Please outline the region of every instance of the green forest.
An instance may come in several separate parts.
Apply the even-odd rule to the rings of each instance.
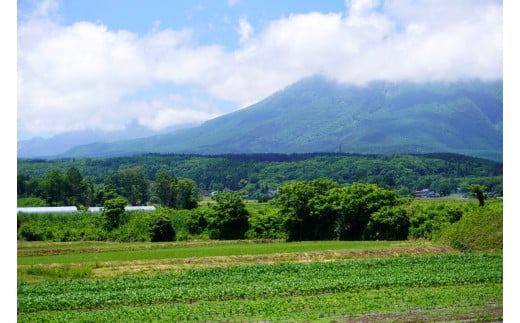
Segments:
[[[405,155],[386,156],[334,154],[275,154],[207,156],[191,155],[157,155],[153,154],[106,159],[18,160],[18,206],[55,206],[74,205],[85,211],[88,206],[103,206],[105,211],[98,213],[80,212],[72,217],[66,214],[18,214],[18,239],[30,241],[76,241],[80,240],[113,241],[164,241],[202,239],[283,239],[289,241],[324,240],[377,240],[440,239],[460,249],[473,249],[477,247],[467,237],[472,236],[491,240],[483,245],[492,250],[501,250],[501,230],[495,230],[493,225],[501,225],[502,200],[494,198],[502,196],[502,164],[493,161],[451,154]],[[153,212],[125,212],[125,205],[154,205],[159,208]],[[456,234],[472,229],[464,229],[464,221],[477,221],[478,232],[457,239]],[[412,194],[421,189],[430,189],[437,198],[414,198]]]
[[[77,158],[54,160],[18,160],[18,176],[17,191],[19,199],[18,206],[44,206],[75,205],[79,207],[100,206],[108,199],[120,195],[134,205],[151,204],[173,205],[161,197],[161,186],[164,191],[164,181],[176,181],[178,190],[191,190],[201,195],[208,195],[212,192],[228,190],[241,192],[249,199],[265,201],[282,185],[292,181],[305,181],[317,179],[329,179],[343,186],[357,182],[375,184],[382,188],[393,190],[401,197],[410,195],[417,190],[428,189],[442,196],[467,193],[471,184],[478,184],[486,187],[487,192],[492,192],[498,196],[502,196],[502,163],[454,154],[386,155],[316,154],[236,154],[211,156],[193,155],[167,155],[151,154],[111,158]]]

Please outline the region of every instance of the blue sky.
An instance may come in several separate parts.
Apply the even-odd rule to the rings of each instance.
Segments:
[[[321,1],[307,0],[263,1],[259,0],[247,1],[240,0],[230,1],[222,0],[200,1],[154,1],[146,2],[135,0],[128,0],[92,1],[78,0],[60,2],[60,23],[67,25],[81,20],[100,22],[113,30],[124,29],[144,35],[154,28],[171,28],[177,30],[189,28],[193,31],[193,43],[200,45],[220,44],[229,51],[240,47],[239,38],[236,37],[240,19],[244,18],[257,29],[262,29],[271,21],[285,17],[291,14],[303,14],[314,11],[325,12],[345,12],[345,2],[340,0]]]
[[[362,85],[374,80],[403,81],[452,81],[471,78],[493,80],[502,78],[502,1],[486,0],[366,0],[326,1],[216,0],[212,1],[62,0],[20,0],[17,7],[18,113],[18,139],[25,139],[81,130],[110,131],[124,129],[126,125],[135,123],[154,131],[163,131],[196,124],[253,104],[305,77],[320,74],[337,81]]]

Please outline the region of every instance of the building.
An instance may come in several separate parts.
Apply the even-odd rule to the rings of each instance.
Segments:
[[[125,211],[154,211],[156,210],[155,206],[126,206],[125,209]],[[87,211],[92,213],[96,213],[101,212],[104,210],[104,207],[89,207]]]
[[[74,213],[78,213],[78,210],[76,206],[61,206],[57,207],[18,207],[17,209],[17,213],[38,214],[57,214]]]
[[[423,190],[416,191],[412,193],[412,196],[417,198],[426,197],[432,198],[433,197],[440,197],[440,194],[436,192],[432,191],[431,191],[428,189],[421,189]]]
[[[126,208],[125,206],[125,211],[154,211],[156,210],[155,206],[127,206]]]

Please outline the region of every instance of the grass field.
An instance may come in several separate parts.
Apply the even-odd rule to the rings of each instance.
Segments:
[[[342,242],[338,241],[289,243],[278,241],[194,241],[169,243],[26,243],[18,243],[18,292],[17,309],[19,322],[233,322],[335,322],[354,321],[363,322],[386,321],[497,321],[502,320],[503,262],[502,255],[493,253],[464,254],[447,247],[424,241],[380,242]]]

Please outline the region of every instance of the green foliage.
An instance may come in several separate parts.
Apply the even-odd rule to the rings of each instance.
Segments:
[[[23,198],[18,198],[17,201],[17,206],[20,207],[38,207],[47,206],[47,202],[43,199],[38,197],[27,197]]]
[[[408,212],[410,221],[409,238],[419,239],[420,238],[432,239],[433,235],[440,230],[441,230],[444,225],[458,221],[464,213],[474,208],[467,202],[441,202],[423,203],[420,201],[413,201],[408,206]]]
[[[328,205],[324,203],[325,195],[332,189],[338,187],[338,184],[330,180],[324,180],[319,179],[306,182],[293,182],[285,185],[280,188],[276,203],[280,208],[280,213],[286,220],[285,225],[288,235],[288,241],[318,240],[331,239],[333,236],[333,225],[335,218],[335,214],[326,209]]]
[[[172,206],[177,209],[192,209],[198,207],[198,202],[200,198],[200,193],[195,181],[191,179],[181,179],[172,181],[170,187],[172,202]]]
[[[328,199],[332,206],[336,211],[338,215],[334,230],[340,240],[357,240],[366,238],[365,231],[370,219],[371,215],[384,207],[397,205],[397,195],[395,191],[388,190],[381,188],[374,184],[370,184],[354,183],[353,185],[331,191]]]
[[[381,188],[374,184],[355,183],[346,187],[338,187],[337,183],[330,180],[315,180],[307,182],[294,182],[281,187],[277,200],[282,215],[287,218],[286,225],[289,241],[298,240],[322,240],[326,239],[357,240],[365,238],[365,230],[371,216],[375,212],[386,206],[392,206],[397,204],[397,196],[395,192]]]
[[[176,210],[169,208],[160,208],[155,212],[161,212],[168,216],[175,232],[175,239],[178,241],[190,240],[200,238],[190,233],[189,228],[189,224],[192,214],[200,208],[189,210]]]
[[[150,226],[151,216],[148,212],[135,211],[131,212],[124,212],[119,227],[106,232],[106,240],[110,241],[123,242],[139,242],[150,241],[150,235],[149,230]]]
[[[163,213],[153,214],[149,226],[149,231],[151,242],[174,241],[175,239],[175,231],[170,220],[169,216]]]
[[[347,185],[356,182],[376,184],[384,189],[395,189],[403,196],[420,189],[429,188],[444,195],[467,192],[471,184],[477,183],[502,196],[502,164],[493,161],[452,154],[402,155],[315,154],[263,154],[207,156],[185,155],[147,155],[102,159],[84,158],[42,161],[32,160],[18,160],[18,177],[19,197],[40,197],[46,199],[45,185],[47,173],[56,169],[64,172],[75,166],[81,173],[85,184],[82,198],[85,206],[102,205],[104,201],[121,195],[129,200],[133,185],[135,192],[141,192],[141,198],[149,197],[166,206],[173,207],[167,189],[174,177],[193,180],[199,189],[208,191],[229,189],[247,191],[249,198],[260,199],[270,190],[275,190],[280,186],[291,181],[307,181],[315,179],[330,179],[341,185]],[[146,186],[146,180],[152,184],[143,194],[142,189]],[[131,184],[134,178],[140,185]],[[67,190],[65,196],[72,196]],[[144,203],[146,199],[135,203]]]
[[[160,171],[156,173],[155,178],[154,188],[155,192],[159,199],[161,205],[170,207],[173,206],[173,198],[171,190],[171,186],[174,179],[165,171]]]
[[[241,195],[237,192],[226,191],[217,194],[214,198],[216,203],[212,206],[213,212],[207,214],[206,221],[207,221],[210,238],[215,239],[242,239],[248,229],[248,221],[249,213],[246,208]]]
[[[18,233],[18,240],[33,241],[38,241],[53,240],[53,235],[52,230],[48,227],[41,227],[33,223],[23,223],[19,226]]]
[[[68,214],[18,214],[17,218],[18,226],[18,240],[24,241],[59,241],[104,240],[106,236],[101,224],[102,220],[99,216],[86,213],[79,213],[74,215]]]
[[[367,232],[366,232],[368,239],[375,240],[406,240],[408,237],[408,233],[410,225],[408,215],[405,208],[401,206],[384,206],[379,210],[371,214],[370,219],[367,225]]]
[[[279,214],[278,210],[272,207],[268,207],[270,208],[260,210],[260,211],[253,213],[249,216],[249,229],[246,234],[246,237],[250,239],[287,239],[287,234],[285,230],[285,226],[286,219]]]
[[[493,201],[482,207],[472,209],[468,212],[464,213],[460,221],[445,226],[438,233],[434,235],[434,241],[447,244],[457,249],[467,252],[480,252],[485,251],[498,252],[502,252],[503,248],[503,205],[502,201]]]
[[[133,167],[120,170],[107,177],[104,181],[106,186],[112,186],[116,189],[117,193],[128,200],[133,205],[139,205],[145,203],[148,199],[149,182],[144,172],[144,169],[142,165],[138,165]]]
[[[199,208],[192,210],[186,224],[189,233],[193,235],[199,235],[203,233],[207,229],[208,225],[208,219],[216,219],[217,217],[216,211],[209,207],[199,207]]]
[[[90,277],[92,272],[92,268],[87,266],[60,266],[55,268],[51,268],[43,266],[32,266],[22,271],[24,275],[25,274],[33,276],[38,276],[53,279],[79,279],[86,278]]]
[[[479,202],[479,206],[483,207],[485,203],[484,201],[486,197],[485,192],[486,187],[478,184],[472,184],[469,188],[469,193],[477,198]]]
[[[55,206],[62,205],[66,203],[66,185],[67,183],[64,175],[59,169],[54,169],[49,172],[46,177],[43,183],[43,189],[45,196],[47,200],[50,205]]]
[[[227,301],[272,299],[281,300],[301,296],[315,295],[319,298],[332,294],[359,291],[358,297],[370,291],[395,289],[404,292],[418,288],[441,288],[451,286],[462,288],[469,285],[492,285],[499,290],[494,295],[493,300],[498,302],[501,298],[500,292],[503,280],[502,267],[503,258],[499,255],[481,255],[460,254],[456,255],[446,255],[324,262],[301,263],[259,264],[214,268],[190,269],[153,275],[131,275],[108,279],[91,279],[46,281],[36,284],[17,283],[17,305],[18,314],[30,314],[37,315],[43,312],[66,311],[88,311],[113,308],[130,308],[169,304],[198,304],[203,301],[218,301],[221,307]],[[392,298],[388,298],[385,294],[379,295],[379,302],[393,302]],[[213,321],[210,316],[203,319],[190,319],[194,321]],[[424,304],[431,304],[432,299],[426,299]],[[405,300],[398,297],[399,303]]]
[[[122,218],[125,211],[125,206],[127,205],[127,201],[122,198],[116,198],[105,201],[103,210],[104,226],[107,231],[111,231],[118,228],[122,223]]]

